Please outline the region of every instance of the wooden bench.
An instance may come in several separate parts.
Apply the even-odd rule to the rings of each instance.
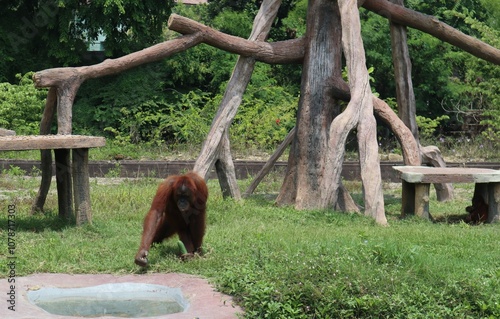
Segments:
[[[105,138],[103,137],[72,135],[37,135],[35,136],[0,136],[0,151],[46,150],[54,150],[55,155],[59,216],[68,219],[76,218],[77,226],[90,221],[92,217],[91,210],[89,183],[88,158],[88,148],[101,147],[105,145]],[[73,214],[73,197],[74,199],[74,210],[75,214]]]
[[[479,195],[488,206],[488,216],[486,222],[492,223],[500,221],[500,170],[476,168],[446,167],[447,168],[420,166],[393,166],[393,168],[400,173],[400,177],[402,181],[402,215],[416,215],[425,218],[429,218],[429,196],[430,184],[439,183],[475,183],[474,198]]]

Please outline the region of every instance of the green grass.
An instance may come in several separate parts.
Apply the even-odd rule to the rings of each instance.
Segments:
[[[42,272],[61,273],[110,273],[114,274],[183,272],[209,278],[220,291],[231,294],[244,309],[248,318],[500,318],[500,224],[471,226],[457,221],[472,198],[472,185],[456,185],[457,199],[449,203],[439,203],[431,196],[430,210],[441,222],[433,223],[416,218],[399,219],[400,188],[392,184],[385,185],[385,198],[389,227],[378,226],[369,218],[355,214],[344,214],[331,211],[297,211],[288,207],[276,207],[272,201],[280,185],[280,176],[270,176],[257,190],[257,194],[241,202],[223,199],[216,180],[209,181],[208,225],[205,243],[206,256],[185,262],[179,261],[177,242],[175,238],[154,247],[149,254],[150,267],[146,270],[139,269],[133,262],[142,231],[142,222],[158,183],[159,179],[90,180],[94,224],[76,227],[57,218],[57,201],[53,186],[47,202],[45,215],[30,216],[29,211],[39,180],[4,174],[0,179],[0,189],[11,190],[0,194],[0,239],[5,248],[0,252],[0,273],[4,278],[7,273],[7,205],[16,205],[16,271],[19,276]],[[356,199],[360,198],[359,183],[347,182],[346,186],[353,192]],[[251,181],[240,181],[243,190]]]

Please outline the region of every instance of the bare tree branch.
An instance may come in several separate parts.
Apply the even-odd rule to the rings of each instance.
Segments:
[[[365,0],[361,2],[363,7],[390,20],[391,22],[417,29],[429,34],[441,40],[449,43],[475,56],[495,64],[500,65],[500,50],[477,39],[461,32],[431,16],[394,4],[386,0]]]
[[[239,37],[226,34],[216,30],[190,19],[174,14],[169,17],[168,25],[169,29],[184,34],[200,33],[202,37],[202,42],[226,51],[248,57],[252,57],[259,61],[272,64],[277,64],[298,63],[302,61],[304,54],[304,38],[269,43],[262,40],[258,41],[247,40]]]

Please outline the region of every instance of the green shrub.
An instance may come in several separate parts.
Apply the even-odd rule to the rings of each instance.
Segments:
[[[443,115],[433,119],[422,116],[417,115],[416,118],[417,125],[419,129],[419,133],[420,137],[424,140],[430,140],[432,139],[437,128],[440,124],[443,121],[449,119],[449,116],[445,115]]]
[[[123,107],[119,110],[120,114],[117,127],[108,126],[104,130],[111,132],[115,135],[115,139],[124,143],[137,143],[141,142],[151,143],[159,145],[166,142],[173,144],[197,144],[202,142],[208,132],[213,115],[214,105],[211,101],[209,94],[196,90],[185,94],[175,91],[172,92],[172,96],[169,100],[163,99],[155,101],[147,101],[130,108]]]
[[[291,129],[295,126],[298,101],[298,97],[287,91],[284,87],[278,86],[274,80],[267,77],[268,66],[259,66],[254,74],[245,94],[241,105],[231,127],[230,134],[232,143],[241,147],[246,148],[250,147],[265,150],[274,149],[277,145],[281,143]]]
[[[13,130],[19,135],[39,134],[39,128],[45,101],[47,94],[47,90],[40,90],[35,88],[31,79],[33,72],[24,75],[18,74],[16,76],[20,84],[0,83],[0,127]]]
[[[208,130],[211,120],[214,107],[210,102],[210,95],[199,90],[195,89],[186,93],[172,89],[165,89],[164,74],[165,68],[160,62],[131,70],[117,76],[99,79],[85,83],[75,104],[74,110],[75,131],[102,134],[103,131],[108,133],[108,137],[113,137],[123,145],[131,143],[151,143],[157,145],[164,143],[198,143],[202,141]]]

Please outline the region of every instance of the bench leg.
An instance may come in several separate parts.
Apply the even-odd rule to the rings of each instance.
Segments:
[[[414,215],[415,213],[415,184],[409,183],[403,180],[402,183],[402,202],[401,213],[403,217],[407,216],[408,215]]]
[[[73,149],[73,185],[75,206],[76,222],[78,226],[83,224],[92,222],[92,216],[90,198],[88,160],[88,149]]]
[[[73,219],[72,198],[72,178],[70,156],[70,150],[66,149],[54,149],[55,156],[56,170],[56,177],[58,198],[58,202],[59,216],[65,219]]]
[[[430,184],[419,184],[409,183],[403,180],[402,183],[402,216],[411,215],[416,215],[420,217],[428,219],[430,218],[429,209],[429,196]]]
[[[500,183],[488,183],[488,217],[487,222],[490,223],[500,222]]]
[[[429,209],[429,198],[430,184],[415,184],[415,214],[418,216],[423,218],[428,219],[430,218]]]
[[[31,214],[34,214],[38,212],[43,212],[46,199],[48,193],[50,188],[52,177],[53,172],[52,165],[52,150],[49,149],[45,150],[41,150],[41,183],[36,197],[32,205]]]

